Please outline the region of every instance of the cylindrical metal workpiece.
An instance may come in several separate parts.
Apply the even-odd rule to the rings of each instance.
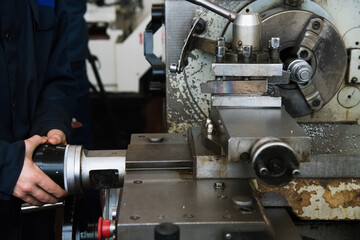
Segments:
[[[292,60],[288,65],[287,69],[290,73],[291,71],[291,80],[295,82],[303,84],[306,83],[312,78],[313,72],[312,68],[305,60],[301,59],[294,59],[296,60]]]
[[[233,37],[232,46],[235,51],[239,46],[239,42],[241,42],[242,46],[252,46],[252,51],[256,52],[261,50],[261,41],[262,23],[260,17],[258,13],[250,13],[248,14],[238,14],[235,19],[233,23]]]
[[[33,156],[33,162],[54,181],[63,188],[70,194],[76,194],[80,193],[85,189],[98,189],[119,188],[123,186],[125,174],[125,155],[126,151],[122,150],[111,150],[89,151],[84,149],[79,145],[55,146],[48,144],[43,144],[36,149]]]

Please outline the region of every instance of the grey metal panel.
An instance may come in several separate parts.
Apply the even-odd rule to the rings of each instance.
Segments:
[[[288,239],[297,240],[301,238],[285,209],[266,209],[263,213],[263,208],[258,206],[254,200],[250,207],[239,207],[234,204],[232,198],[236,196],[252,196],[250,186],[247,180],[193,180],[184,172],[171,171],[147,172],[133,172],[128,174],[117,212],[117,239],[129,240],[137,239],[148,240],[153,239],[155,226],[163,222],[172,222],[180,227],[180,240],[201,240],[205,239],[214,240],[222,240],[229,236],[234,240],[273,239],[271,232],[274,231],[276,240],[283,240]],[[220,181],[224,183],[224,188],[216,189],[213,184]]]
[[[186,134],[133,134],[131,140],[131,144],[128,146],[126,166],[127,170],[162,169],[192,169],[192,156],[191,156]],[[158,142],[151,142],[150,139],[162,140]]]
[[[176,177],[163,178],[155,171],[151,173],[147,172],[145,176],[140,172],[133,172],[128,174],[124,189],[122,195],[121,203],[118,209],[117,230],[118,228],[118,239],[153,239],[154,226],[162,222],[171,222],[180,226],[181,239],[223,239],[225,233],[229,231],[238,232],[259,232],[270,231],[259,208],[254,202],[252,206],[245,208],[239,207],[232,203],[232,197],[239,195],[248,195],[252,196],[249,184],[247,180],[222,180],[225,184],[225,188],[221,189],[214,188],[215,180],[199,180],[183,179]],[[134,181],[139,179],[143,182],[137,185]]]

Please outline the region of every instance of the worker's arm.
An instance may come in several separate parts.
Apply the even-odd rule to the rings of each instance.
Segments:
[[[46,137],[34,136],[24,141],[19,141],[12,144],[0,140],[0,199],[5,200],[9,200],[12,195],[19,198],[32,205],[41,205],[45,203],[53,203],[57,202],[66,195],[66,192],[49,178],[44,172],[33,163],[32,158],[33,153],[37,146],[47,141]]]
[[[25,146],[24,141],[19,141],[11,144],[5,141],[0,141],[0,199],[5,200],[9,200],[11,196],[23,166],[24,159],[25,153]]]
[[[32,159],[33,153],[36,148],[47,141],[47,137],[41,137],[36,135],[24,141],[25,143],[25,154],[23,162],[23,166],[19,177],[17,181],[13,191],[13,195],[32,205],[36,205],[40,206],[46,203],[55,203],[59,201],[62,197],[66,196],[66,192],[58,185],[54,182],[38,167],[34,163]]]

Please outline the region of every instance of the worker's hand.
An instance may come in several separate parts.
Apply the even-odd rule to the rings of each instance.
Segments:
[[[53,145],[57,145],[62,144],[60,145],[65,145],[67,144],[66,139],[66,137],[63,131],[56,129],[52,129],[47,133],[48,141],[49,143]]]
[[[36,166],[32,159],[33,152],[40,144],[44,144],[48,139],[47,137],[41,137],[36,135],[24,141],[26,149],[23,167],[17,182],[13,191],[13,195],[19,198],[32,205],[41,206],[46,203],[55,203],[65,196],[66,196],[66,192],[58,185],[49,178],[40,168]]]

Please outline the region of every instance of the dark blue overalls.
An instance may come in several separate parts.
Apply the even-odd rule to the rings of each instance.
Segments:
[[[23,140],[35,134],[44,135],[51,129],[61,129],[68,137],[76,91],[76,82],[71,73],[66,51],[67,37],[67,16],[64,10],[64,0],[0,0],[0,7],[0,220],[0,239],[20,239],[20,201],[10,196],[21,171],[24,159],[25,148]]]

